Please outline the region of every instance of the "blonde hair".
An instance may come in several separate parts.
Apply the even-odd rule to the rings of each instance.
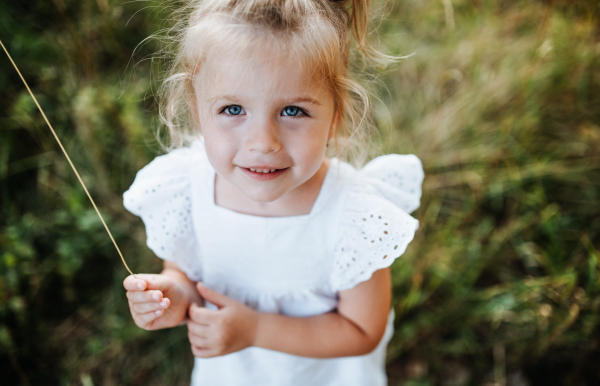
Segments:
[[[167,74],[160,89],[160,117],[168,133],[168,148],[185,146],[198,137],[200,128],[195,122],[191,108],[194,104],[193,81],[210,53],[222,47],[230,49],[241,42],[247,44],[251,38],[262,37],[275,44],[280,43],[287,51],[291,50],[326,83],[333,95],[338,121],[335,137],[335,152],[337,156],[360,165],[366,157],[369,136],[372,125],[369,94],[349,70],[353,48],[360,58],[367,58],[381,61],[392,58],[381,54],[370,46],[367,40],[369,0],[188,0],[173,14],[178,23],[169,31],[170,41],[167,52],[175,52]],[[355,44],[352,48],[352,37]]]

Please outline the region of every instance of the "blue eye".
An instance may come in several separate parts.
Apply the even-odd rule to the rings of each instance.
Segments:
[[[238,115],[242,114],[243,110],[241,106],[237,105],[232,105],[225,107],[224,111],[228,114],[231,115]]]
[[[287,116],[297,116],[302,113],[302,111],[299,107],[295,106],[286,106],[283,110],[282,115]]]

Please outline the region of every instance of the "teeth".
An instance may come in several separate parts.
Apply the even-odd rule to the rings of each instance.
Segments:
[[[268,169],[256,169],[250,168],[248,169],[254,172],[263,173],[271,173],[276,171],[277,169],[270,170]]]

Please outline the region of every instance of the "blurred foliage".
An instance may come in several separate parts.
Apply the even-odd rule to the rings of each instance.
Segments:
[[[571,385],[600,384],[598,313],[600,306],[600,286],[598,281],[600,234],[600,59],[599,19],[600,2],[530,2],[404,1],[395,3],[388,22],[383,25],[385,43],[400,53],[417,53],[384,77],[390,91],[387,103],[393,120],[384,126],[385,152],[417,153],[426,167],[423,204],[417,215],[422,226],[406,257],[394,265],[394,288],[397,332],[390,347],[390,371],[419,385],[503,384]]]
[[[388,371],[391,385],[600,385],[599,317],[600,301],[600,1],[396,0],[380,29],[382,45],[395,54],[416,54],[380,74],[382,104],[377,108],[380,133],[378,152],[416,153],[427,168],[422,208],[416,213],[422,227],[404,257],[392,266],[397,330],[389,349]],[[148,333],[132,324],[121,283],[127,274],[84,193],[7,58],[0,59],[0,367],[3,385],[187,385],[193,363],[184,328]],[[134,272],[157,272],[161,264],[145,246],[142,222],[125,212],[120,199],[139,169],[159,152],[154,133],[158,125],[155,103],[151,95],[160,66],[147,59],[157,47],[138,44],[168,23],[163,2],[103,0],[63,0],[20,2],[0,0],[0,38],[14,57],[90,189]]]
[[[0,223],[0,369],[3,385],[101,384],[110,385],[172,385],[189,383],[192,361],[184,328],[150,334],[132,324],[121,283],[127,274],[101,223],[29,95],[3,52],[0,64],[0,197],[2,216]],[[160,270],[160,264],[144,245],[145,235],[138,221],[123,209],[121,194],[130,185],[136,172],[158,152],[153,133],[156,124],[153,99],[146,96],[151,81],[150,62],[144,59],[154,51],[143,46],[132,56],[137,45],[163,23],[156,4],[108,1],[62,1],[10,2],[1,0],[0,37],[21,69],[96,200],[129,263],[136,272]]]

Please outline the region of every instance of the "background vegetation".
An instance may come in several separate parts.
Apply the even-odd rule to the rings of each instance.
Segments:
[[[380,29],[382,45],[396,54],[416,53],[394,68],[380,72],[382,103],[379,107],[380,152],[416,153],[427,168],[422,206],[416,213],[422,229],[404,257],[393,265],[397,331],[389,348],[390,385],[600,385],[600,281],[600,46],[598,1],[396,0]],[[130,318],[121,282],[127,274],[92,208],[7,58],[0,54],[0,370],[2,385],[187,385],[192,363],[184,328],[148,333],[136,327]],[[143,223],[123,210],[121,197],[139,169],[160,152],[153,135],[159,122],[151,92],[155,80],[148,57],[156,47],[152,43],[133,50],[147,36],[168,24],[162,2],[104,0],[0,1],[0,37],[14,57],[80,170],[134,272],[157,272],[160,263],[145,246]]]

